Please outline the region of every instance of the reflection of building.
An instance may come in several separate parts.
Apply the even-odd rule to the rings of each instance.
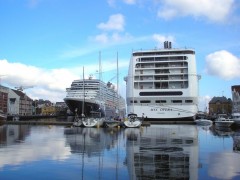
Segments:
[[[18,125],[20,126],[12,125],[3,125],[5,126],[0,126],[0,144],[9,145],[17,143],[22,141],[25,140],[26,136],[28,136],[30,132],[30,127],[27,125]]]
[[[232,110],[232,102],[230,98],[228,99],[224,96],[220,97],[213,97],[209,103],[209,113],[210,115],[223,114],[231,114]]]
[[[84,153],[88,155],[89,156],[94,156],[98,155],[106,149],[110,149],[114,147],[115,143],[117,142],[117,138],[118,134],[109,134],[109,132],[102,128],[73,128],[69,129],[65,129],[64,132],[66,139],[67,144],[69,144],[72,153]],[[118,132],[119,131],[115,132],[118,133]]]
[[[127,138],[127,163],[129,174],[130,179],[198,179],[198,138],[196,126],[183,126],[167,125],[163,126],[154,128],[147,128],[142,132],[138,129],[126,129]]]
[[[232,137],[233,137],[233,151],[236,152],[240,153],[240,132],[235,132]]]
[[[233,86],[231,87],[232,93],[232,102],[233,100],[232,109],[233,113],[240,112],[240,85],[235,85],[237,86]]]

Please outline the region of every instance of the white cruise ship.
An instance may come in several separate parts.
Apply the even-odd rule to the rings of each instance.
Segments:
[[[177,119],[186,120],[194,120],[198,109],[198,81],[200,76],[197,75],[196,68],[195,51],[192,49],[178,49],[172,48],[171,42],[165,41],[164,44],[164,49],[144,50],[132,52],[132,55],[129,66],[128,75],[125,79],[127,86],[126,91],[127,113],[135,113],[139,117],[144,116],[146,120],[156,120],[160,119],[169,120]]]
[[[112,84],[112,83],[108,82],[107,84],[102,81],[98,79],[92,79],[91,77],[87,79],[75,80],[71,83],[71,87],[66,89],[67,94],[64,100],[73,114],[77,113],[80,117],[83,113],[87,117],[91,117],[97,113],[101,115],[98,117],[103,117],[107,118],[119,116],[123,118],[125,115],[125,102],[124,98],[119,95]]]

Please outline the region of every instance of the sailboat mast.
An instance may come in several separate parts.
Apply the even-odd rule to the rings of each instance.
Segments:
[[[83,97],[82,110],[82,115],[86,115],[84,114],[84,110],[85,96],[85,85],[84,72],[84,65],[83,68]]]
[[[118,58],[118,51],[117,54],[117,109],[119,115],[119,71]]]
[[[101,51],[99,51],[99,94],[100,98],[99,96],[100,102],[103,98],[102,97],[101,89],[101,85],[102,73],[101,60]]]

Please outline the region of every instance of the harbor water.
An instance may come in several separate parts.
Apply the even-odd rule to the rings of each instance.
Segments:
[[[152,125],[148,127],[134,128],[89,128],[71,127],[48,125],[5,125],[0,126],[0,180],[31,179],[69,179],[73,180],[82,179],[101,179],[105,180],[110,179],[192,179],[240,179],[240,129],[217,129],[213,126],[209,127],[205,126],[189,125]]]

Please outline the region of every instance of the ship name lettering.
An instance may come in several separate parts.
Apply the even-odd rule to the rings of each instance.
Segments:
[[[154,108],[149,109],[152,111],[172,111],[172,109],[170,108],[158,108],[160,109]]]

